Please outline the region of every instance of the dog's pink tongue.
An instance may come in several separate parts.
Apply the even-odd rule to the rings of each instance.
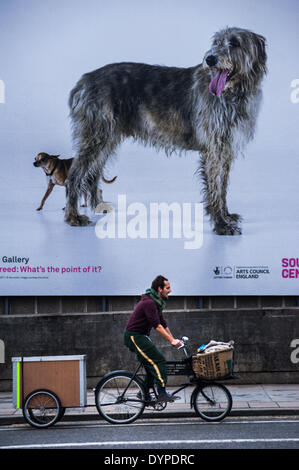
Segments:
[[[223,70],[219,70],[216,75],[211,81],[209,86],[209,90],[213,95],[218,96],[221,94],[225,87],[228,74],[228,71]]]

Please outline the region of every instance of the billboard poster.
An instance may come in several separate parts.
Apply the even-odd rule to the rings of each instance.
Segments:
[[[207,2],[195,0],[137,1],[105,0],[11,0],[0,3],[1,58],[0,81],[0,164],[1,170],[0,295],[138,295],[158,273],[170,279],[174,295],[297,295],[299,283],[298,219],[299,175],[299,75],[297,55],[299,7],[298,0],[234,0]],[[78,202],[79,213],[89,217],[89,225],[70,225],[65,220],[69,211],[64,183],[70,170],[66,160],[77,156],[73,140],[69,103],[70,92],[83,75],[109,64],[124,64],[111,66],[97,83],[86,81],[75,99],[85,117],[97,106],[87,132],[101,133],[114,151],[98,184],[106,204],[84,207],[84,197]],[[39,153],[60,157],[50,167],[34,164]],[[91,100],[86,94],[87,86],[98,87]],[[266,42],[267,74],[262,73],[265,64],[264,37]],[[131,64],[146,64],[169,67],[164,69]],[[262,101],[257,90],[258,79],[263,94]],[[242,147],[239,141],[248,137],[249,143]],[[235,150],[225,159],[226,152],[228,148]]]

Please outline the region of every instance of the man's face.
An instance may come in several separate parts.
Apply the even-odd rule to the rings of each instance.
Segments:
[[[169,281],[164,281],[164,287],[163,289],[159,287],[158,288],[158,292],[159,294],[162,299],[167,300],[168,298],[168,296],[171,291],[170,285]]]

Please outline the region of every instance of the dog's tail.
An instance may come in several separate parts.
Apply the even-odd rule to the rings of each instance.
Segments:
[[[102,176],[102,180],[107,184],[110,184],[114,182],[117,178],[117,176],[113,177],[111,180],[107,180],[104,176]]]

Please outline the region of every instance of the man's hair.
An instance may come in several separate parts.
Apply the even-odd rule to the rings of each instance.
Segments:
[[[164,276],[160,275],[158,275],[152,282],[151,288],[155,290],[156,291],[158,291],[158,287],[160,287],[162,290],[165,286],[164,281],[169,281]]]

